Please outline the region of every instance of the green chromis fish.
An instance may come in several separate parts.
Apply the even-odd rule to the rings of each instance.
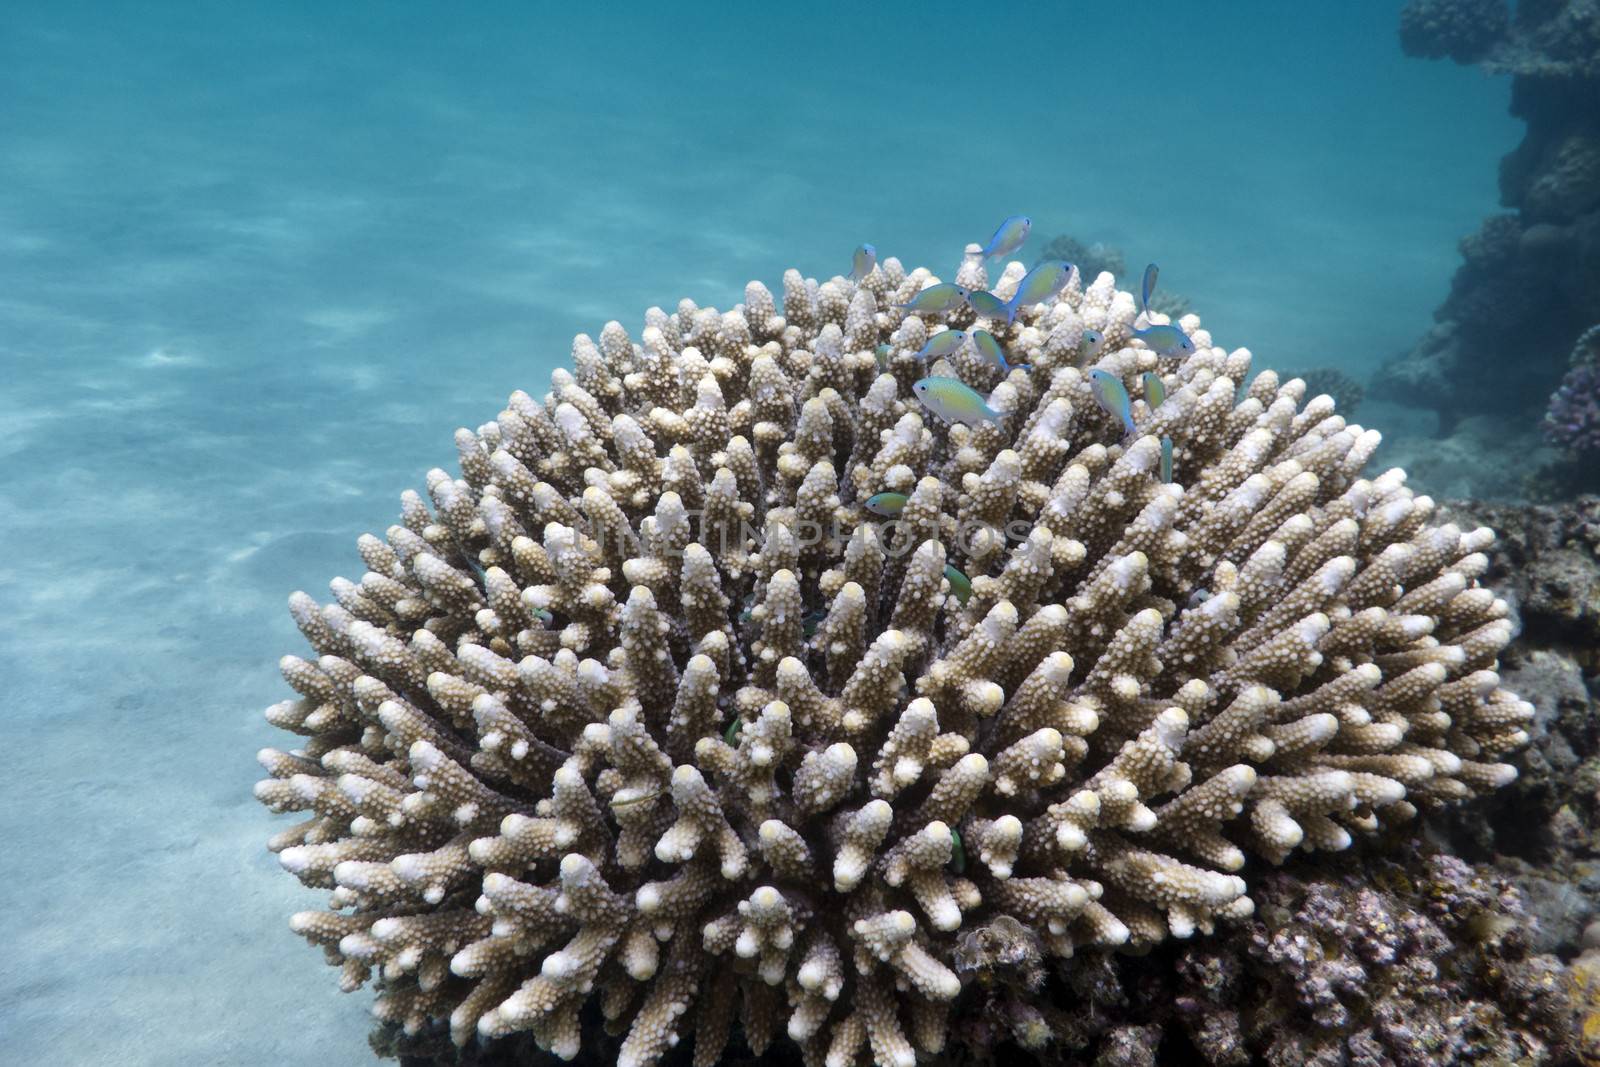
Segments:
[[[735,716],[724,731],[724,741],[730,746],[735,745],[744,725],[742,718]]]
[[[1141,290],[1141,309],[1147,317],[1149,313],[1149,300],[1155,288],[1159,272],[1158,264],[1150,263],[1145,269],[1143,276]]]
[[[921,349],[913,357],[919,361],[951,355],[962,347],[968,337],[964,331],[947,329],[933,334]]]
[[[875,494],[867,499],[864,505],[869,512],[887,518],[893,518],[899,516],[907,503],[907,495],[899,493],[886,491]]]
[[[1082,336],[1082,344],[1087,346],[1087,355],[1090,360],[1097,357],[1105,343],[1105,336],[1101,331],[1094,329],[1084,329]]]
[[[1036,265],[1021,281],[1016,292],[1007,305],[1010,318],[1014,319],[1017,310],[1046,300],[1060,292],[1070,281],[1073,268],[1071,264],[1058,260],[1049,260]]]
[[[982,396],[957,378],[934,376],[914,382],[913,389],[920,402],[932,412],[947,422],[975,426],[983,422],[998,422],[1003,415],[990,407]]]
[[[944,576],[950,584],[953,593],[961,604],[965,605],[972,594],[972,584],[965,574],[953,566],[947,564],[944,569]]]
[[[1012,216],[1003,221],[979,254],[979,258],[985,260],[992,257],[1008,255],[1020,248],[1027,238],[1031,229],[1031,219],[1024,216]]]
[[[1006,302],[990,292],[983,290],[972,290],[968,296],[968,302],[979,318],[992,319],[1005,318],[1009,324],[1013,317]]]
[[[1164,435],[1160,440],[1160,479],[1163,484],[1171,484],[1173,479],[1173,443],[1170,437]]]
[[[1152,412],[1159,408],[1166,398],[1166,387],[1162,377],[1152,372],[1146,372],[1142,377],[1144,399]]]
[[[966,866],[966,855],[962,839],[956,828],[951,827],[950,831],[952,843],[952,854],[948,866],[950,871],[957,875],[963,874]]]
[[[953,283],[940,283],[922,289],[909,302],[894,306],[916,313],[943,313],[953,310],[967,300],[968,290]]]
[[[1183,357],[1194,353],[1196,349],[1192,340],[1176,325],[1154,325],[1142,330],[1136,329],[1132,331],[1134,337],[1144,342],[1146,346],[1159,355]]]
[[[886,344],[881,344],[876,347],[875,352],[875,357],[878,368],[881,372],[886,369],[889,361],[893,354],[893,346]]]
[[[996,363],[1003,373],[1009,374],[1013,367],[1006,359],[1003,349],[997,339],[987,330],[978,329],[972,331],[970,335],[976,348],[980,354]],[[1031,374],[1031,366],[1027,364],[1017,364],[1016,366]]]
[[[804,635],[809,638],[815,636],[821,624],[826,618],[826,612],[820,609],[803,616],[802,623]]]
[[[849,277],[853,281],[859,282],[872,272],[876,264],[876,251],[874,246],[870,244],[862,244],[854,251],[852,270]]]
[[[1089,371],[1091,390],[1097,403],[1109,414],[1121,421],[1127,434],[1131,435],[1136,429],[1132,418],[1131,399],[1122,381],[1117,376],[1099,368]]]

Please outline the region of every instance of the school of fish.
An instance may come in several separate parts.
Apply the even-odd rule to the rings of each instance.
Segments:
[[[1042,260],[1024,275],[1010,299],[944,281],[928,286],[897,307],[911,314],[941,318],[969,306],[979,319],[1011,327],[1019,310],[1054,299],[1072,282],[1077,267],[1062,260]],[[946,423],[977,427],[987,423],[997,424],[1008,414],[957,376],[932,374],[913,383],[913,394],[928,411]],[[1007,375],[1015,368],[1031,374],[1030,364],[1010,362],[1000,341],[988,328],[958,329],[948,325],[932,334],[913,359],[920,363],[952,357],[968,344]],[[1196,350],[1193,340],[1177,325],[1152,321],[1149,305],[1160,272],[1157,263],[1146,266],[1140,288],[1141,326],[1135,326],[1132,337],[1163,358],[1185,358]],[[1120,424],[1125,442],[1137,433],[1132,397],[1122,379],[1098,366],[1089,370],[1090,390],[1097,405]],[[1025,215],[1006,218],[974,255],[981,261],[1010,255],[1023,247],[1033,222]],[[905,494],[885,491],[868,498],[863,505],[869,513],[891,520],[898,519],[908,500]],[[878,268],[876,247],[863,243],[854,253],[849,279],[858,283]],[[1166,400],[1165,384],[1158,374],[1145,373],[1140,383],[1146,408],[1152,415]],[[1159,478],[1167,484],[1173,480],[1174,450],[1171,437],[1161,436]],[[945,575],[953,593],[964,603],[972,588],[968,577],[952,566]],[[1097,359],[1107,340],[1099,330],[1085,329],[1082,342],[1087,360]],[[879,345],[874,355],[881,371],[886,371],[895,351],[891,345]]]

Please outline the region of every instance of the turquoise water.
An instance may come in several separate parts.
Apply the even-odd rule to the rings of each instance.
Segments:
[[[1396,5],[1082,5],[1037,18],[942,4],[618,9],[607,15],[514,5],[10,5],[0,10],[0,664],[3,671],[0,924],[0,1060],[68,1064],[365,1064],[368,993],[341,997],[334,972],[286,928],[288,913],[316,904],[261,847],[277,824],[250,796],[256,748],[280,741],[259,710],[284,695],[275,660],[302,645],[282,606],[287,592],[360,571],[352,539],[393,522],[398,493],[453,457],[450,431],[492,417],[512,388],[540,389],[567,358],[572,335],[682,298],[729,308],[752,277],[776,288],[786,266],[823,278],[845,270],[856,243],[946,272],[1006,214],[1032,214],[1036,245],[1058,232],[1121,246],[1131,266],[1159,258],[1163,287],[1189,296],[1220,344],[1249,346],[1267,366],[1333,365],[1360,376],[1423,333],[1457,263],[1456,241],[1495,208],[1496,162],[1517,140],[1504,84],[1453,66],[1404,60],[1395,38]]]

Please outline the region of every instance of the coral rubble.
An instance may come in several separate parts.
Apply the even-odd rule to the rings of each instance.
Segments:
[[[1511,635],[1506,603],[1480,584],[1493,534],[1444,522],[1397,470],[1361,477],[1379,438],[1269,370],[1249,383],[1250,352],[1217,348],[1194,315],[1181,321],[1197,353],[1167,360],[1129,340],[1136,302],[1106,275],[1023,312],[999,340],[1032,374],[961,351],[930,369],[984,389],[1002,419],[947,427],[919,407],[911,389],[931,324],[971,320],[895,310],[932,279],[889,258],[859,283],[784,275],[782,305],[758,282],[736,309],[649,309],[637,341],[618,322],[576,342],[542,398],[516,392],[495,421],[455,434],[460,476],[434,469],[385,536],[360,538],[361,578],[333,580],[327,605],[297,592],[289,608],[315,655],[281,661],[295,697],[266,712],[301,747],[262,751],[261,802],[304,819],[271,840],[284,868],[331,898],[290,925],[326,952],[348,990],[375,979],[377,1016],[409,1035],[528,1042],[572,1058],[593,1019],[622,1038],[616,1063],[652,1064],[685,1039],[697,1065],[716,1064],[735,1029],[758,1055],[783,1033],[808,1063],[889,1065],[992,1037],[968,1028],[977,1005],[1002,988],[1008,1041],[1060,1040],[1039,976],[1081,985],[1116,965],[1105,950],[1147,951],[1225,926],[1276,921],[1256,907],[1282,895],[1259,872],[1300,852],[1342,850],[1364,835],[1407,832],[1416,815],[1508,784],[1533,708],[1501,686],[1496,657]],[[1096,366],[1132,385],[1156,371],[1168,396],[1128,440],[1092,399],[1080,342],[1091,326],[1108,342]],[[1110,1040],[1137,1056],[1160,1032],[1134,1009]],[[899,518],[884,524],[862,504],[884,490],[909,497]],[[1176,481],[1156,477],[1162,436],[1175,442]],[[988,288],[982,265],[968,260],[956,281]],[[1012,263],[992,289],[1006,297],[1023,273]],[[971,595],[955,595],[951,571],[970,577]]]

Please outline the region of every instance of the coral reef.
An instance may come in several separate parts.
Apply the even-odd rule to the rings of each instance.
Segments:
[[[1581,930],[1600,916],[1600,532],[1600,499],[1590,497],[1558,506],[1513,507],[1451,501],[1446,513],[1458,521],[1494,521],[1504,534],[1491,553],[1491,567],[1485,579],[1507,603],[1520,634],[1502,656],[1501,676],[1534,704],[1537,713],[1529,725],[1530,745],[1517,757],[1522,773],[1513,785],[1482,804],[1473,818],[1444,815],[1434,821],[1454,852],[1481,859],[1492,858],[1502,876],[1516,884],[1540,919],[1540,933],[1530,941],[1536,949],[1569,958],[1581,950]]]
[[[622,1038],[615,1062],[653,1064],[688,1037],[694,1064],[716,1064],[735,1029],[758,1055],[783,1031],[808,1063],[889,1065],[992,1038],[962,1028],[997,988],[1010,1041],[1072,1040],[1048,1019],[1044,978],[1076,989],[1121,965],[1100,949],[1147,951],[1225,925],[1263,923],[1262,960],[1293,970],[1239,871],[1413,827],[1415,815],[1507,785],[1534,708],[1501,686],[1496,657],[1511,635],[1507,604],[1480,585],[1491,531],[1433,524],[1434,502],[1407,489],[1402,471],[1360,477],[1379,439],[1267,370],[1239,397],[1252,358],[1216,347],[1194,315],[1181,321],[1197,353],[1167,360],[1128,340],[1136,302],[1107,276],[1024,311],[1000,340],[1034,369],[1008,373],[964,350],[931,368],[986,390],[1001,418],[947,426],[919,408],[911,388],[932,322],[966,325],[972,312],[907,316],[897,308],[933,279],[889,258],[859,283],[785,275],[782,305],[757,281],[736,309],[650,309],[637,342],[617,322],[575,344],[542,400],[516,392],[495,421],[456,433],[460,477],[434,469],[385,536],[360,538],[361,578],[333,580],[328,605],[297,592],[289,609],[316,656],[281,661],[295,698],[269,708],[268,721],[303,738],[299,749],[262,751],[261,802],[306,817],[271,840],[285,870],[330,894],[328,909],[297,913],[291,927],[326,952],[348,990],[376,978],[375,1014],[410,1038],[528,1042],[571,1059],[597,1025]],[[1168,397],[1129,440],[1094,402],[1080,354],[1090,326],[1108,341],[1096,367],[1134,385],[1146,371],[1162,375]],[[1124,1025],[1103,1040],[1136,1063],[1162,1033],[1134,999]],[[861,505],[882,490],[909,497],[900,518],[883,524]],[[1364,931],[1371,917],[1340,888],[1326,910]],[[1175,442],[1176,482],[1156,478],[1161,436]],[[969,260],[956,281],[988,287],[982,265]],[[1013,262],[992,289],[1008,296],[1023,274]],[[1394,950],[1425,952],[1427,932],[1413,931]]]
[[[1578,460],[1592,462],[1595,456],[1582,456],[1583,452],[1600,455],[1600,325],[1594,325],[1580,335],[1569,360],[1570,369],[1550,399],[1545,416],[1544,429],[1546,436],[1552,443],[1579,455]]]
[[[1512,786],[1480,806],[1476,818],[1452,820],[1451,843],[1456,850],[1480,856],[1517,856],[1584,890],[1591,897],[1588,907],[1600,911],[1600,870],[1578,870],[1571,864],[1596,860],[1600,850],[1600,714],[1593,695],[1600,690],[1600,498],[1588,497],[1560,506],[1515,507],[1451,501],[1445,514],[1458,521],[1493,521],[1501,532],[1485,579],[1507,604],[1519,635],[1502,658],[1502,675],[1533,703],[1537,713],[1528,726],[1531,742],[1517,759],[1524,772]],[[1580,916],[1567,921],[1581,927]],[[1566,946],[1575,950],[1575,937]]]
[[[1411,55],[1449,56],[1512,76],[1512,113],[1528,122],[1524,141],[1501,162],[1500,202],[1512,212],[1488,218],[1479,233],[1462,241],[1462,261],[1446,301],[1435,311],[1436,326],[1408,352],[1392,359],[1373,384],[1400,401],[1439,411],[1446,433],[1457,418],[1476,413],[1512,412],[1533,421],[1562,374],[1565,355],[1582,329],[1600,318],[1600,32],[1600,21],[1591,0],[1524,0],[1509,21],[1503,5],[1481,0],[1413,0],[1402,13],[1402,43]],[[1508,359],[1514,357],[1517,370],[1508,374]]]
[[[1035,265],[1048,260],[1061,260],[1076,265],[1084,278],[1094,278],[1103,273],[1109,273],[1118,278],[1125,276],[1127,269],[1125,256],[1120,249],[1098,241],[1088,246],[1069,234],[1059,234],[1045,244],[1034,260]]]
[[[1546,436],[1551,442],[1576,453],[1600,453],[1600,364],[1578,366],[1568,372],[1550,399],[1544,425]]]
[[[1160,1021],[1146,1024],[1166,1062],[1235,1067],[1250,1064],[1299,1065],[1387,1064],[1416,1067],[1471,1063],[1567,1063],[1575,1025],[1569,978],[1559,959],[1530,951],[1525,937],[1538,925],[1523,912],[1520,894],[1503,880],[1451,857],[1432,854],[1406,865],[1366,856],[1352,869],[1269,873],[1254,887],[1259,911],[1237,936],[1194,943],[1150,962],[1119,961],[1101,968],[1087,997],[1099,1010],[1067,1009],[1062,1027],[1070,1042],[1101,1050],[1093,1062],[1102,1065],[1154,1065],[1153,1055],[1126,1055],[1107,1039],[1143,1008]]]
[[[1366,392],[1361,383],[1343,371],[1332,367],[1316,367],[1308,370],[1284,373],[1285,378],[1297,377],[1306,382],[1306,395],[1313,396],[1326,394],[1333,399],[1339,411],[1346,417],[1352,417],[1359,408]]]

